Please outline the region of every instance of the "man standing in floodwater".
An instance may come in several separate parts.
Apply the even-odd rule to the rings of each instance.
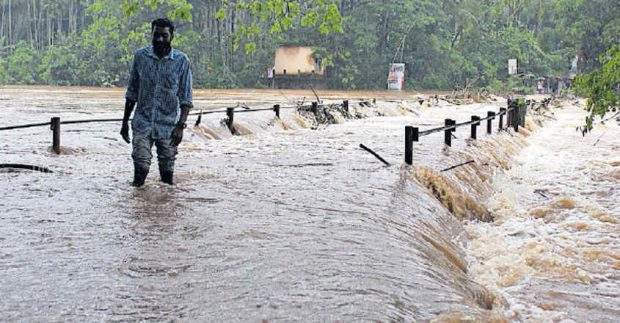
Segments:
[[[132,147],[132,157],[134,165],[134,179],[131,185],[138,187],[143,186],[149,171],[152,157],[152,147],[155,143],[161,181],[168,184],[173,185],[173,174],[178,145],[182,140],[188,114],[192,106],[192,75],[188,56],[180,51],[172,48],[171,43],[174,36],[174,24],[165,17],[152,21],[152,45],[138,49],[134,56],[126,93],[126,99],[124,116],[120,133],[124,140],[129,144],[129,119],[134,108],[136,109],[132,123],[133,136]]]

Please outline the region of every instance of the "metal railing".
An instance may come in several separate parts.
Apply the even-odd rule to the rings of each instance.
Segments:
[[[525,119],[525,115],[527,108],[527,102],[523,99],[514,100],[508,99],[508,108],[500,108],[499,112],[487,111],[487,117],[481,118],[475,115],[471,116],[471,120],[459,123],[452,119],[444,119],[444,126],[426,130],[420,131],[418,127],[408,126],[405,127],[405,162],[408,166],[413,164],[413,142],[419,142],[420,137],[444,131],[444,143],[448,146],[452,146],[452,133],[459,127],[471,125],[471,132],[470,136],[472,140],[477,140],[477,128],[482,122],[486,121],[486,130],[487,134],[492,134],[492,121],[499,117],[498,130],[500,131],[504,129],[503,124],[504,115],[507,117],[507,128],[513,128],[516,133],[520,125],[524,127]]]

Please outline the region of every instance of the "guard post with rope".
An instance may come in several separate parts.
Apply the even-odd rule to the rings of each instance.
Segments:
[[[499,129],[501,132],[503,125],[503,115],[509,116],[507,129],[513,128],[518,134],[519,126],[524,127],[525,123],[525,116],[527,112],[527,103],[524,99],[520,98],[518,99],[508,99],[508,108],[500,108],[499,112],[492,111],[488,111],[486,119],[478,116],[472,116],[470,121],[458,123],[452,119],[445,119],[444,126],[421,131],[417,127],[409,126],[405,126],[405,162],[408,166],[413,164],[413,142],[418,142],[420,137],[426,136],[438,132],[444,132],[444,144],[449,147],[452,145],[452,133],[459,127],[469,125],[471,126],[471,140],[477,140],[477,126],[486,120],[487,124],[487,134],[492,134],[492,121],[499,116]]]
[[[240,113],[266,111],[271,111],[275,113],[275,117],[279,119],[281,110],[286,109],[295,109],[299,111],[309,109],[317,114],[319,113],[319,108],[325,105],[314,102],[311,104],[304,105],[302,104],[291,106],[281,106],[278,104],[268,108],[248,108],[241,110],[235,110],[235,107],[229,107],[222,109],[217,109],[206,111],[193,112],[188,115],[193,116],[198,116],[195,126],[200,126],[202,115],[220,113],[226,113],[227,117],[225,120],[226,127],[230,130],[233,135],[237,135],[233,125],[235,112]],[[113,122],[122,122],[123,118],[103,118],[97,119],[69,120],[61,121],[61,117],[52,117],[49,122],[35,123],[0,127],[0,131],[4,131],[38,127],[49,127],[52,132],[52,142],[51,151],[56,154],[61,154],[61,125],[94,123]],[[341,105],[348,113],[349,104],[349,100],[344,100]],[[357,104],[364,105],[369,105],[370,101],[361,98]]]

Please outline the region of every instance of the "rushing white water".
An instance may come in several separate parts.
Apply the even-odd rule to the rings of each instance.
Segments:
[[[616,119],[596,126],[593,132],[583,137],[575,128],[582,126],[585,114],[580,108],[582,103],[571,102],[555,110],[558,121],[550,122],[526,139],[528,145],[515,158],[512,169],[495,177],[493,181],[494,194],[488,206],[497,219],[492,223],[470,223],[464,227],[471,238],[468,251],[471,256],[470,270],[475,279],[492,289],[500,290],[510,302],[514,320],[537,321],[611,322],[620,319],[620,132]]]
[[[429,321],[551,320],[557,318],[582,318],[586,310],[569,311],[567,304],[578,303],[574,295],[587,293],[590,318],[601,322],[614,315],[617,262],[614,258],[616,227],[604,228],[597,223],[617,224],[617,126],[607,125],[611,141],[604,136],[592,150],[579,149],[573,140],[594,141],[594,135],[573,138],[567,127],[583,114],[571,108],[555,112],[559,120],[533,132],[480,134],[477,142],[465,140],[470,129],[457,130],[452,149],[443,148],[443,133],[424,137],[414,148],[414,168],[403,167],[404,126],[413,124],[426,129],[441,124],[447,116],[462,121],[497,110],[503,101],[457,106],[444,103],[419,105],[416,94],[321,92],[325,99],[379,98],[375,107],[351,107],[363,119],[337,119],[344,124],[316,125],[312,117],[284,109],[280,121],[270,112],[236,114],[236,130],[243,135],[233,137],[221,123],[224,114],[204,116],[201,127],[190,127],[180,148],[174,188],[158,183],[155,160],[145,188],[130,188],[131,171],[130,147],[119,139],[117,123],[62,125],[62,155],[49,153],[50,133],[45,127],[2,132],[1,163],[27,163],[51,168],[55,175],[0,169],[0,295],[11,295],[0,302],[0,319],[10,321],[180,320],[185,321]],[[10,88],[0,91],[0,100],[4,105],[0,126],[17,123],[44,122],[58,114],[64,119],[120,116],[122,91],[72,88]],[[198,108],[233,106],[238,103],[264,105],[301,100],[308,93],[252,91],[197,91]],[[580,268],[590,280],[561,279],[546,272],[563,272],[547,260],[561,236],[572,237],[583,233],[583,245],[594,243],[599,250],[588,252],[575,241],[574,252],[592,261]],[[551,161],[543,173],[534,158],[544,148],[566,157],[580,173],[553,172]],[[547,144],[556,132],[567,134],[556,142],[574,142],[566,152]],[[363,142],[393,164],[388,168],[357,146]],[[589,206],[592,219],[584,230],[578,217]],[[532,244],[546,249],[537,257],[521,247]],[[438,171],[470,159],[476,162],[447,172]],[[505,262],[521,274],[511,281]],[[560,210],[552,216],[541,210],[560,204]],[[462,221],[495,218],[495,222],[467,222],[464,229]],[[559,301],[534,301],[559,294]],[[554,185],[556,174],[568,174]],[[591,177],[600,178],[600,184],[591,184]],[[584,289],[596,283],[598,290]],[[599,157],[606,162],[589,163]]]

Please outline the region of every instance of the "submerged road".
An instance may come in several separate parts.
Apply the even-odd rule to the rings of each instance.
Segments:
[[[401,103],[386,97],[365,119],[349,120],[343,124],[311,126],[311,121],[287,111],[279,122],[269,113],[244,114],[234,118],[246,135],[231,137],[220,123],[222,116],[208,116],[200,128],[188,129],[177,163],[177,185],[171,188],[158,182],[155,164],[144,188],[136,189],[128,186],[132,175],[129,145],[121,141],[116,124],[63,126],[63,154],[56,156],[47,151],[51,136],[47,129],[3,133],[2,163],[26,163],[51,168],[55,174],[0,170],[0,295],[0,319],[7,321],[133,321],[137,320],[228,321],[325,321],[394,320],[417,321],[455,317],[485,320],[506,317],[506,308],[464,270],[467,265],[464,249],[467,239],[460,221],[402,166],[404,126],[414,123],[426,127],[442,124],[447,115],[466,121],[472,113],[481,115],[500,106],[494,103],[460,106],[420,107],[417,102]],[[68,119],[87,114],[113,116],[120,113],[105,96],[84,94],[74,108],[57,111],[53,108],[73,101],[74,89],[68,94],[47,92],[43,101],[23,102],[11,95],[1,120],[14,113],[29,121],[49,118],[52,113]],[[458,164],[466,156],[442,150],[443,135],[438,133],[415,145],[414,165],[439,170]],[[494,136],[511,147],[520,147],[520,137],[505,132]],[[464,129],[454,141],[454,152],[472,149],[463,139],[470,130]],[[378,153],[394,166],[386,166],[358,146],[362,143]],[[270,96],[262,104],[273,104]]]

